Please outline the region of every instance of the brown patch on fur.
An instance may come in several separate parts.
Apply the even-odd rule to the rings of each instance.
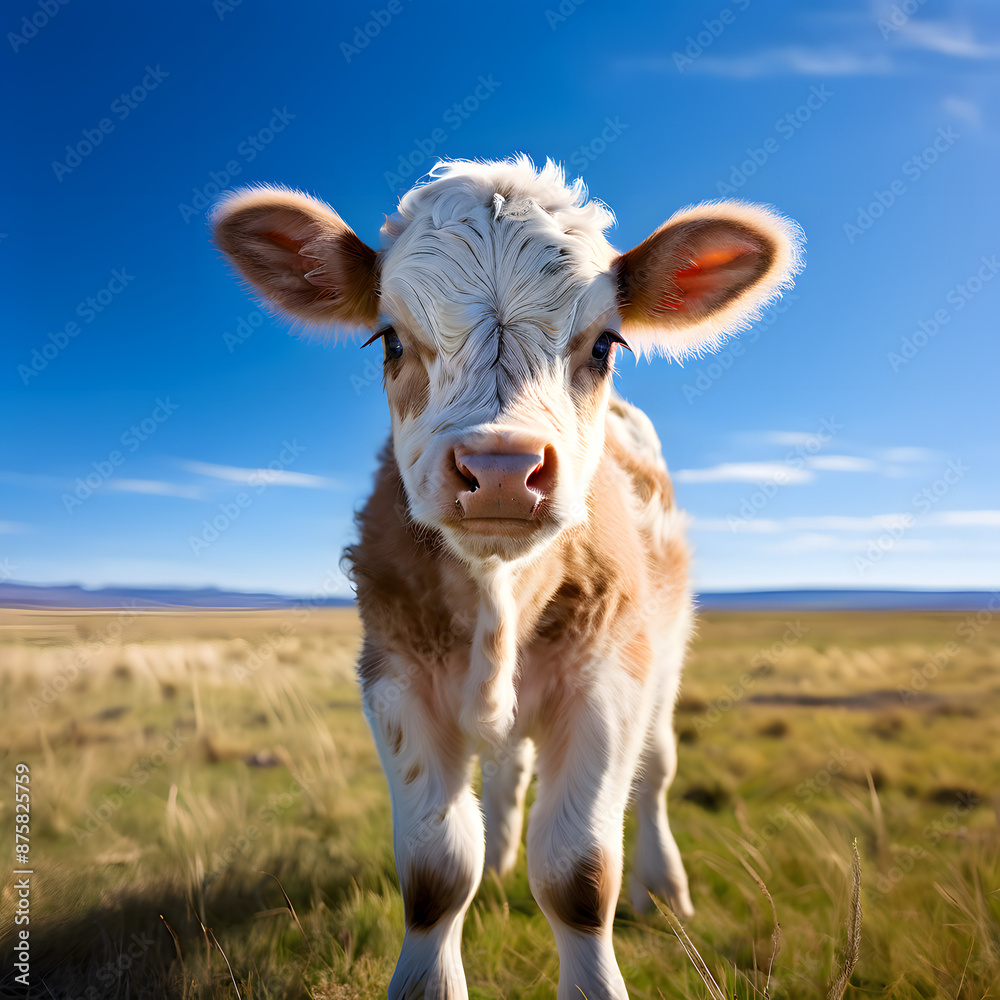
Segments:
[[[404,778],[404,782],[407,784],[411,784],[415,779],[421,775],[423,768],[419,762],[415,762],[408,770]]]
[[[443,918],[459,909],[465,897],[466,887],[464,880],[459,879],[453,871],[431,868],[426,862],[418,861],[410,863],[408,875],[402,888],[406,923],[411,930],[425,931],[431,929]]]
[[[628,674],[640,683],[644,683],[649,674],[652,663],[652,649],[646,635],[640,632],[635,635],[625,647],[623,652],[622,665]]]
[[[598,934],[610,918],[613,904],[611,880],[609,876],[607,859],[599,848],[592,848],[587,854],[573,861],[568,872],[554,877],[547,883],[542,891],[554,917],[570,928],[583,933]]]
[[[392,722],[387,722],[385,728],[387,744],[393,755],[398,755],[401,749],[403,740],[403,733],[401,729]]]
[[[386,390],[390,405],[402,421],[410,417],[418,417],[429,403],[429,375],[420,357],[406,357],[404,352],[404,357],[395,361],[391,360],[386,363]]]
[[[606,440],[606,447],[616,464],[628,474],[634,491],[639,500],[644,504],[651,502],[654,498],[659,499],[665,509],[673,508],[674,504],[674,494],[671,480],[667,472],[660,466],[648,461],[630,449],[610,433]]]

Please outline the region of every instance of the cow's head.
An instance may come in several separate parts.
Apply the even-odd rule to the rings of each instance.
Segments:
[[[429,182],[409,191],[382,229],[384,249],[373,251],[325,203],[288,189],[259,188],[231,194],[214,213],[215,240],[259,295],[285,314],[307,324],[374,332],[383,345],[385,385],[391,411],[395,455],[415,521],[442,532],[451,548],[468,562],[529,556],[560,532],[587,518],[589,489],[603,450],[605,418],[616,356],[623,347],[677,357],[714,347],[757,317],[762,306],[788,288],[800,262],[798,227],[766,208],[734,202],[706,204],[678,212],[640,245],[619,255],[603,237],[614,218],[600,202],[588,201],[582,182],[567,186],[561,169],[550,162],[539,172],[523,157],[499,163],[440,163]]]

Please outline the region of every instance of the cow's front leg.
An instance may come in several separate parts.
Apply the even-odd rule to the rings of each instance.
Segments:
[[[484,834],[482,817],[469,783],[471,747],[440,698],[425,698],[420,683],[401,670],[364,685],[365,710],[387,778],[392,804],[395,859],[404,903],[406,926],[402,948],[389,989],[389,1000],[456,1000],[468,997],[460,950],[462,926],[466,911],[478,887],[484,862]]]
[[[641,731],[640,711],[631,712],[623,706],[636,692],[587,693],[581,702],[552,721],[547,731],[538,735],[538,793],[530,815],[527,845],[529,880],[533,894],[551,924],[558,948],[560,961],[558,1000],[579,1000],[581,993],[590,1000],[625,1000],[627,994],[612,946],[612,923],[622,879],[622,848],[624,811],[639,750],[636,730]]]

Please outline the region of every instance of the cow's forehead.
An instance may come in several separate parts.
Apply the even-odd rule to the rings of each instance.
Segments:
[[[410,334],[426,339],[432,348],[454,355],[468,342],[470,331],[482,332],[490,327],[537,339],[540,346],[556,351],[564,349],[567,338],[613,304],[613,283],[606,273],[615,254],[602,233],[614,217],[599,203],[585,201],[585,191],[565,186],[560,175],[525,173],[508,164],[506,170],[486,169],[485,165],[463,165],[463,169],[408,193],[383,231],[389,244],[383,253],[380,276],[383,305],[390,316],[412,326]]]

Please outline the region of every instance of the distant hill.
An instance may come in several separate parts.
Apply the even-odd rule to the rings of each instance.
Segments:
[[[26,608],[118,608],[125,606],[156,608],[218,608],[269,609],[302,605],[341,607],[354,605],[351,598],[333,597],[320,599],[263,593],[251,593],[210,588],[190,589],[158,587],[139,588],[123,587],[88,589],[76,585],[46,586],[17,583],[0,583],[0,607]],[[986,608],[1000,610],[1000,591],[859,590],[803,589],[798,590],[704,592],[697,597],[699,608],[708,611],[846,611],[860,610],[883,611],[974,611]]]
[[[856,610],[885,611],[975,611],[990,607],[1000,611],[1000,591],[865,590],[857,589],[830,590],[814,589],[792,590],[722,592],[705,592],[698,596],[699,607],[707,611],[850,611]]]
[[[0,583],[0,607],[29,608],[117,608],[125,606],[156,608],[222,608],[265,609],[295,606],[307,603],[313,606],[352,606],[353,599],[334,597],[318,599],[261,593],[250,593],[212,588],[191,589],[114,587],[97,589],[87,589],[76,585],[56,586],[43,586],[15,583]]]

